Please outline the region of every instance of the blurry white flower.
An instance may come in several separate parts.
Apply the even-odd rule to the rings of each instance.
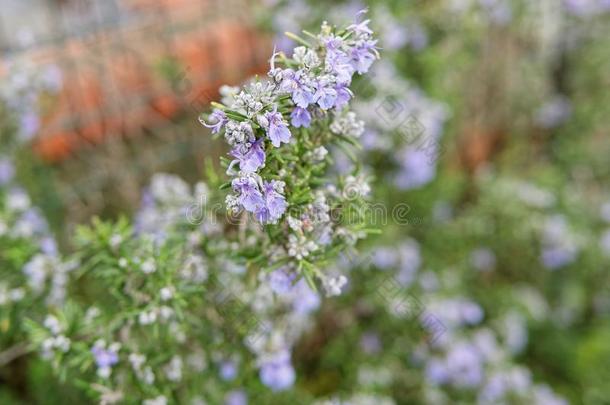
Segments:
[[[173,299],[174,289],[171,287],[163,287],[159,292],[161,300],[166,301],[170,300],[172,297]]]
[[[159,396],[152,399],[148,399],[143,401],[143,405],[167,405],[168,402],[165,396]]]
[[[140,325],[148,325],[153,323],[157,320],[157,316],[156,312],[152,311],[148,312],[144,311],[145,312],[141,312],[138,316],[138,321]]]
[[[58,319],[53,315],[47,315],[43,323],[43,324],[46,328],[50,330],[53,335],[56,335],[60,333],[62,329]]]
[[[156,266],[154,260],[151,259],[147,259],[141,266],[141,270],[146,274],[150,274],[156,271]]]
[[[182,379],[182,368],[183,364],[182,359],[178,356],[173,356],[169,363],[164,367],[164,371],[167,378],[171,381],[177,382]]]
[[[118,234],[113,234],[115,235],[112,235],[109,241],[111,247],[114,249],[118,248],[120,244],[121,244],[123,240],[122,236]]]
[[[348,280],[345,276],[341,275],[337,277],[333,277],[329,279],[325,280],[324,285],[325,290],[328,297],[333,296],[337,296],[341,294],[342,288],[346,285]]]

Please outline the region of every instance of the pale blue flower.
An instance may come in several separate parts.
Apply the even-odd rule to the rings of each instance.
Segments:
[[[291,134],[286,123],[283,118],[281,114],[275,109],[273,111],[265,113],[264,115],[267,133],[268,136],[272,143],[274,147],[279,147],[283,143],[288,143],[291,137]]]
[[[231,151],[231,155],[237,159],[241,171],[245,173],[252,173],[259,169],[265,162],[266,158],[264,149],[263,138],[256,140],[256,141],[248,147],[244,145],[238,145]]]
[[[375,250],[372,257],[373,264],[380,269],[385,270],[390,269],[397,266],[398,264],[399,257],[396,249],[391,248],[387,247],[380,247]]]
[[[276,293],[282,295],[287,293],[291,291],[293,287],[293,282],[297,275],[290,273],[284,269],[281,268],[272,272],[269,276],[269,281],[271,289]]]
[[[350,100],[351,100],[352,94],[350,90],[345,86],[344,85],[340,85],[336,87],[335,88],[336,94],[337,94],[335,102],[335,108],[339,110],[347,106]]]
[[[406,148],[398,153],[397,160],[401,168],[395,178],[395,183],[398,188],[406,190],[422,187],[434,179],[436,175],[436,165],[430,160],[430,152],[423,149],[410,148]]]
[[[20,121],[20,126],[19,131],[20,139],[24,141],[28,141],[33,138],[35,134],[39,131],[40,127],[40,119],[38,115],[35,111],[27,111],[21,115],[19,119]]]
[[[232,183],[233,190],[238,193],[238,200],[245,210],[253,213],[259,210],[260,208],[265,206],[265,201],[257,183],[256,180],[251,177],[240,177],[233,180]]]
[[[374,332],[367,332],[362,335],[360,342],[360,346],[363,352],[370,355],[376,354],[380,352],[382,348],[381,341],[378,334]]]
[[[233,380],[236,378],[238,371],[236,362],[232,360],[228,360],[221,363],[220,368],[220,376],[222,380],[229,381]]]
[[[305,84],[305,80],[304,73],[300,71],[295,73],[293,80],[294,82],[294,89],[292,93],[292,98],[297,107],[306,108],[311,104],[314,103],[314,90],[310,85]]]
[[[330,87],[324,82],[320,81],[317,85],[317,89],[315,95],[315,99],[317,103],[323,110],[327,110],[334,107],[338,96],[337,92],[334,88]]]
[[[296,107],[291,114],[291,125],[297,128],[302,127],[308,128],[311,123],[311,115],[307,109],[299,107]]]
[[[270,182],[265,182],[264,187],[263,185],[265,204],[264,209],[258,211],[256,215],[260,215],[259,221],[263,222],[276,222],[284,213],[286,211],[287,205],[285,198],[278,190],[284,186],[279,186],[280,182],[273,180]]]
[[[375,47],[377,41],[373,40],[368,40],[370,41],[365,41],[361,44],[352,48],[350,54],[352,68],[360,74],[364,74],[367,73],[374,62],[378,58],[374,51]]]
[[[279,352],[274,354],[265,360],[261,366],[260,373],[261,382],[274,391],[281,391],[289,388],[294,385],[296,378],[296,374],[290,360],[290,352],[287,350],[282,350]]]
[[[296,314],[306,315],[318,309],[320,305],[320,298],[318,294],[312,290],[304,279],[302,279],[296,283],[292,292],[295,296],[295,300],[293,302],[293,309]]]
[[[247,397],[246,393],[242,390],[234,390],[229,392],[225,398],[225,405],[247,405],[248,403]]]
[[[556,96],[547,102],[536,112],[535,119],[536,123],[542,127],[548,129],[554,128],[562,124],[568,120],[572,113],[572,105],[569,99],[564,96]]]
[[[223,111],[215,108],[209,118],[212,123],[207,123],[204,121],[200,121],[204,126],[211,129],[213,134],[217,134],[228,121],[228,119],[226,115]]]
[[[476,249],[471,252],[470,257],[470,261],[472,266],[477,270],[483,272],[489,271],[493,270],[496,264],[496,259],[495,255],[491,249],[482,247]]]
[[[544,248],[541,257],[544,266],[550,269],[556,269],[567,265],[574,261],[575,257],[575,251],[567,250],[560,246],[554,246],[552,247]]]
[[[91,350],[92,355],[93,354],[96,365],[99,368],[107,368],[112,366],[118,363],[118,355],[115,350],[108,349],[100,345],[96,344]]]
[[[13,179],[15,171],[14,166],[10,160],[5,158],[0,158],[0,186],[3,186],[9,183]]]

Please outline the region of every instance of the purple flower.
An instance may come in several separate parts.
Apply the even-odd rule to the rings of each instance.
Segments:
[[[331,48],[327,46],[327,54],[325,60],[326,67],[335,78],[337,82],[344,85],[348,85],[351,81],[354,71],[354,69],[351,64],[350,58],[341,50]]]
[[[397,253],[395,249],[387,247],[379,247],[374,253],[372,259],[373,264],[380,269],[385,270],[389,269],[393,267],[397,266],[399,258]]]
[[[384,49],[393,50],[397,50],[403,47],[409,40],[409,32],[405,26],[394,21],[389,21],[382,29],[381,33],[382,39],[382,45]]]
[[[496,25],[502,26],[507,25],[511,21],[512,17],[512,10],[509,4],[506,0],[480,0],[481,5],[488,15],[491,22]]]
[[[320,298],[318,294],[312,290],[304,279],[302,279],[296,283],[292,292],[293,292],[295,298],[293,302],[293,309],[295,313],[302,315],[306,315],[315,310],[320,306]]]
[[[270,112],[265,113],[263,123],[266,125],[263,125],[266,129],[269,137],[274,147],[279,147],[282,142],[288,143],[291,137],[291,134],[285,121],[280,113],[275,110]]]
[[[256,218],[259,222],[263,224],[273,222],[270,220],[270,216],[269,211],[266,206],[263,206],[258,208],[258,209],[255,213]]]
[[[396,279],[401,285],[406,286],[412,283],[419,268],[422,262],[419,244],[413,239],[408,239],[398,247],[398,253],[400,260],[400,266],[397,274]]]
[[[363,352],[370,355],[379,353],[382,347],[380,339],[378,334],[374,332],[367,332],[362,335],[360,342],[360,346]]]
[[[274,391],[280,391],[291,387],[294,383],[296,379],[296,375],[290,361],[290,354],[287,350],[283,350],[267,358],[261,366],[260,373],[261,382]]]
[[[519,398],[528,393],[532,387],[532,381],[531,372],[525,367],[515,366],[508,369],[495,371],[488,376],[485,384],[482,388],[479,393],[478,403],[483,404],[488,404],[505,403],[512,398]],[[532,401],[531,403],[550,405],[553,402],[540,401]]]
[[[43,74],[42,79],[46,88],[53,92],[57,92],[61,89],[63,82],[63,73],[61,69],[56,65],[49,65],[45,67]]]
[[[352,96],[352,94],[349,89],[345,86],[338,86],[335,88],[337,95],[335,103],[335,108],[337,109],[341,109],[348,105],[349,102]]]
[[[448,375],[448,371],[444,363],[440,360],[436,359],[432,359],[426,364],[425,373],[425,377],[430,383],[434,385],[438,385],[446,383],[449,377]]]
[[[314,97],[312,92],[301,89],[298,89],[293,92],[292,98],[297,107],[306,108],[313,103]]]
[[[337,91],[333,87],[328,87],[323,83],[319,83],[318,88],[315,94],[315,99],[318,104],[323,110],[327,110],[331,108],[335,105],[338,95]]]
[[[40,244],[41,251],[45,254],[51,256],[56,256],[58,252],[57,245],[54,239],[50,237],[45,237],[41,239]]]
[[[326,49],[326,54],[325,61],[326,67],[332,70],[337,67],[337,65],[347,61],[347,57],[341,50],[345,41],[342,38],[332,35],[323,39],[323,44]]]
[[[461,320],[465,323],[471,325],[475,325],[481,322],[483,318],[484,314],[483,309],[479,305],[474,302],[470,301],[458,301],[457,304],[460,314]]]
[[[304,72],[300,71],[295,72],[290,69],[283,69],[280,74],[282,90],[291,93],[292,99],[296,106],[303,108],[306,108],[314,102],[314,95],[312,87],[306,84],[306,77]]]
[[[561,215],[555,215],[548,218],[544,225],[542,239],[543,249],[541,255],[541,260],[543,264],[547,269],[554,270],[567,265],[575,261],[579,252],[579,247],[576,243],[570,231],[566,218]]]
[[[260,208],[265,206],[265,201],[261,192],[255,179],[251,177],[241,177],[233,180],[232,183],[233,190],[238,193],[238,201],[248,212],[255,212]]]
[[[569,13],[581,17],[586,17],[591,16],[605,12],[610,11],[610,2],[602,0],[594,1],[596,0],[564,0],[564,5]]]
[[[211,123],[209,124],[202,120],[199,121],[206,127],[212,129],[212,133],[215,134],[219,132],[222,128],[228,121],[228,119],[226,115],[223,111],[218,109],[214,109],[212,113],[209,117]]]
[[[472,266],[477,270],[483,272],[489,271],[493,270],[496,264],[496,259],[495,255],[491,249],[482,247],[483,248],[478,248],[472,251],[470,255],[470,261]]]
[[[570,100],[564,96],[556,96],[547,102],[536,112],[535,119],[537,124],[546,129],[554,128],[562,124],[567,121],[572,113],[572,106]]]
[[[264,182],[262,185],[262,193],[259,184],[261,180],[259,176],[243,176],[233,180],[232,185],[234,191],[238,194],[236,200],[246,211],[254,213],[258,221],[262,223],[274,223],[284,214],[287,204],[283,195],[283,191],[284,183],[279,181]]]
[[[220,376],[223,380],[228,381],[234,380],[237,375],[237,366],[235,362],[230,360],[231,361],[225,361],[221,364],[220,369]]]
[[[385,150],[389,150],[387,139],[379,135],[379,132],[366,126],[365,130],[360,139],[361,144],[364,150],[369,151],[378,149]]]
[[[427,46],[428,42],[428,37],[423,27],[417,22],[413,22],[409,30],[409,43],[412,48],[417,51],[421,50]]]
[[[561,246],[550,246],[544,248],[541,255],[541,259],[544,266],[549,269],[552,270],[558,269],[571,263],[575,260],[576,256],[576,252],[571,249],[567,249]]]
[[[483,376],[482,358],[476,347],[470,344],[464,343],[457,343],[447,355],[447,363],[449,374],[454,384],[459,387],[474,387],[481,383]]]
[[[351,62],[350,57],[341,49],[344,42],[341,38],[332,37],[325,40],[326,51],[325,64],[326,69],[335,77],[337,83],[348,85],[351,81],[354,71]]]
[[[291,114],[291,125],[297,128],[302,127],[309,128],[311,121],[311,115],[307,109],[299,107],[296,107]]]
[[[23,213],[19,219],[15,228],[25,230],[27,230],[26,234],[46,234],[48,231],[48,223],[37,208],[30,208]]]
[[[248,148],[243,145],[238,145],[231,151],[231,155],[236,158],[239,163],[240,170],[246,173],[252,173],[259,169],[265,162],[266,156],[263,147],[263,137],[257,140]],[[247,150],[243,153],[240,149],[247,148]]]
[[[373,34],[373,31],[367,26],[370,22],[370,20],[365,20],[359,23],[353,24],[347,27],[347,30],[353,32],[358,36],[369,36]],[[362,10],[358,12],[358,17],[364,14],[368,11],[366,10]]]
[[[293,287],[293,282],[295,278],[295,275],[290,273],[283,269],[279,269],[272,272],[269,276],[269,281],[271,289],[276,293],[282,295],[287,293],[291,291]]]
[[[248,402],[246,393],[244,391],[240,390],[234,390],[229,392],[225,398],[225,405],[247,405]]]
[[[553,392],[549,386],[545,385],[536,385],[534,388],[534,402],[538,404],[551,405],[568,405],[569,403],[567,400],[559,396]]]
[[[11,161],[7,159],[0,159],[0,186],[6,185],[7,184],[13,179],[14,175],[14,167]]]
[[[118,356],[116,352],[105,348],[100,345],[95,345],[91,350],[95,360],[96,366],[99,368],[108,368],[118,363]]]
[[[283,35],[276,35],[274,39],[274,46],[277,50],[282,52],[286,54],[289,54],[295,46],[294,42],[295,41],[291,39],[282,34]]]
[[[429,151],[419,149],[407,148],[398,153],[399,163],[402,167],[395,180],[396,186],[401,189],[412,189],[420,187],[432,181],[436,175],[436,166],[430,162],[430,155]]]
[[[300,77],[300,72],[297,72],[295,79],[295,88],[292,93],[292,100],[297,106],[302,108],[306,108],[314,102],[314,94],[313,89],[309,86],[305,85]]]
[[[257,212],[257,216],[259,216],[259,221],[263,222],[275,222],[283,215],[286,209],[287,205],[285,198],[279,191],[283,186],[281,182],[280,182],[274,180],[270,182],[265,182],[264,187],[263,185],[264,193],[265,207],[263,207]]]
[[[367,73],[373,63],[376,59],[376,55],[374,52],[376,41],[369,40],[364,42],[358,46],[354,47],[351,51],[350,56],[351,64],[354,70],[361,74]]]
[[[28,111],[20,117],[20,140],[28,141],[37,133],[40,128],[40,120],[36,112],[32,111]]]

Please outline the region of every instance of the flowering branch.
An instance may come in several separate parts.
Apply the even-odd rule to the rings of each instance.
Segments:
[[[272,54],[267,80],[258,79],[240,89],[222,87],[223,104],[215,103],[213,112],[202,123],[216,134],[222,134],[231,148],[232,160],[222,160],[232,180],[223,186],[233,190],[226,198],[227,209],[234,215],[251,214],[263,228],[255,235],[275,260],[271,267],[281,264],[290,264],[288,271],[299,271],[313,285],[313,279],[318,277],[324,285],[337,285],[319,271],[313,263],[326,260],[346,245],[351,245],[366,232],[361,218],[344,218],[345,209],[362,205],[369,188],[364,178],[356,173],[345,179],[330,179],[328,148],[338,147],[351,155],[349,148],[359,147],[358,138],[364,130],[364,125],[348,107],[353,94],[349,87],[355,74],[365,74],[379,56],[373,34],[366,20],[341,29],[323,23],[319,34],[304,33],[309,37],[307,41],[293,34],[287,34],[302,45],[294,49],[292,58],[280,52]],[[270,254],[263,254],[259,264],[263,264]]]

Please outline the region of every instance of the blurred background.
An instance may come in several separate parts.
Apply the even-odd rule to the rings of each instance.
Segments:
[[[192,181],[201,173],[203,154],[220,155],[219,144],[209,142],[196,118],[216,96],[220,84],[238,84],[253,74],[266,71],[270,41],[252,19],[252,2],[195,0],[161,1],[132,0],[68,1],[50,0],[18,1],[8,0],[2,5],[0,39],[2,62],[0,69],[5,96],[12,99],[19,111],[24,138],[28,140],[34,159],[30,166],[33,191],[44,203],[43,208],[58,229],[86,220],[94,214],[111,215],[127,211],[139,203],[140,189],[155,171],[173,170],[188,175]],[[43,98],[33,99],[31,92],[41,90]]]
[[[0,98],[2,121],[2,155],[11,158],[11,169],[0,161],[0,180],[14,176],[40,210],[62,250],[69,251],[74,225],[88,222],[94,214],[108,219],[133,215],[140,205],[143,190],[155,172],[171,172],[192,183],[202,178],[206,161],[215,164],[225,151],[222,141],[214,141],[196,119],[217,96],[220,84],[234,85],[268,70],[268,57],[274,48],[289,49],[292,43],[281,36],[286,31],[314,30],[324,19],[339,24],[350,21],[358,10],[368,6],[373,27],[379,34],[382,59],[370,80],[356,83],[355,109],[367,124],[360,158],[373,178],[373,199],[391,208],[404,203],[409,207],[401,221],[383,225],[381,234],[362,247],[372,260],[365,269],[354,269],[351,292],[322,307],[312,330],[301,340],[294,354],[301,392],[268,403],[309,403],[360,386],[401,403],[477,403],[481,397],[499,399],[481,403],[610,404],[610,346],[610,2],[602,0],[372,0],[368,1],[262,0],[3,0],[0,9]],[[393,270],[398,284],[441,321],[452,340],[437,354],[413,337],[405,321],[391,314],[396,302],[378,296],[383,313],[366,300]],[[479,343],[488,332],[495,333],[502,366],[485,364]],[[0,373],[0,390],[23,392],[29,377]],[[520,384],[536,386],[534,397],[494,396],[488,392],[519,392]],[[337,170],[349,170],[345,157],[336,156]]]

